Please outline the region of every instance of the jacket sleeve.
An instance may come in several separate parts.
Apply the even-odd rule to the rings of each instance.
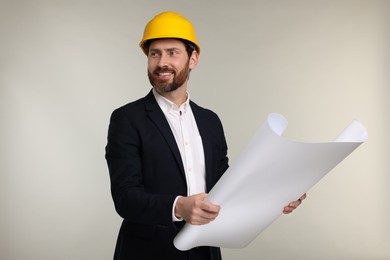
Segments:
[[[108,132],[105,159],[106,158],[109,170],[111,185],[111,192],[116,210],[121,217],[125,219],[133,222],[149,224],[167,224],[172,222],[172,206],[176,196],[172,194],[156,194],[147,192],[143,183],[142,162],[141,154],[142,148],[141,143],[140,130],[132,121],[122,109],[116,109],[111,116]]]

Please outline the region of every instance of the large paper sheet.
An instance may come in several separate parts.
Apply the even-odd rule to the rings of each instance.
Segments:
[[[241,248],[246,246],[274,221],[282,212],[283,207],[292,201],[296,200],[307,191],[354,150],[367,139],[367,133],[363,125],[355,119],[333,142],[321,143],[307,143],[288,140],[281,136],[287,126],[287,121],[281,114],[271,113],[266,121],[258,130],[241,153],[234,164],[225,173],[209,193],[207,200],[221,206],[220,213],[216,220],[206,225],[192,225],[187,223],[174,240],[174,245],[180,250],[187,250],[197,246],[215,246],[229,248]]]

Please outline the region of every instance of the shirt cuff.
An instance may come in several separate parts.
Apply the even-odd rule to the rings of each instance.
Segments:
[[[174,213],[177,200],[179,200],[177,199],[183,196],[177,196],[174,201],[173,203],[172,212],[172,221],[174,222],[183,221],[183,219],[181,218],[177,218]]]

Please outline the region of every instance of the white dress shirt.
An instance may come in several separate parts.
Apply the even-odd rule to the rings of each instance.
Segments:
[[[153,93],[169,124],[179,149],[185,172],[187,187],[187,196],[205,192],[206,188],[205,179],[205,166],[204,153],[202,141],[189,101],[189,95],[187,92],[187,99],[179,108],[177,105],[160,95],[153,89]],[[182,219],[177,219],[174,214],[174,209],[178,196],[174,203],[172,211],[172,217],[174,221],[179,221]]]

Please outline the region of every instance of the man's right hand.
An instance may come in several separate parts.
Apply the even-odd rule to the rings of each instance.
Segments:
[[[184,219],[188,223],[195,225],[200,225],[207,224],[214,220],[218,215],[220,210],[220,206],[211,203],[204,200],[208,193],[202,193],[186,197],[179,197],[176,203],[175,210],[174,212],[176,217]]]

